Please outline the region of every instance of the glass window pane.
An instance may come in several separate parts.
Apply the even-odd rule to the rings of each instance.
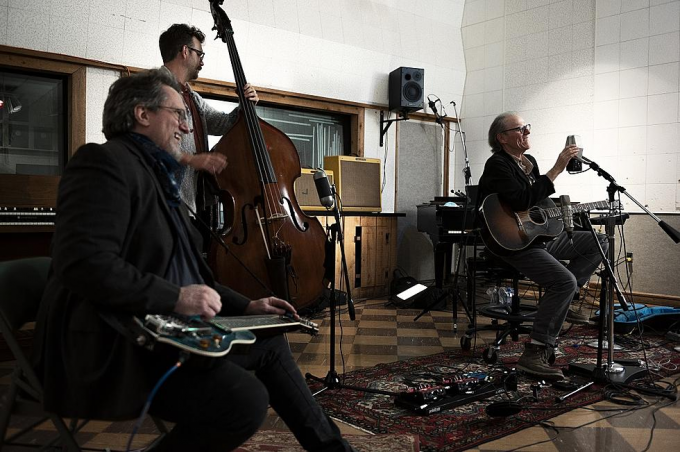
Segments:
[[[0,174],[59,175],[63,168],[66,151],[64,81],[62,77],[41,76],[9,70],[0,70]]]
[[[350,144],[349,135],[350,131],[348,115],[312,112],[275,107],[257,105],[256,110],[258,116],[280,130],[288,136],[296,147],[300,157],[301,167],[314,168],[323,168],[323,160],[324,156],[345,155],[349,154]],[[211,106],[221,111],[232,111],[238,103],[215,99],[205,99]],[[221,137],[210,136],[208,140],[210,149],[217,144]]]

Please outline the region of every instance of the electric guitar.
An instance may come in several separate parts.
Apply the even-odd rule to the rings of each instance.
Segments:
[[[484,199],[479,209],[483,221],[482,238],[488,249],[496,255],[506,255],[511,252],[525,249],[536,240],[551,240],[562,232],[564,228],[561,209],[557,207],[551,199],[547,198],[528,210],[515,212],[501,200],[497,194],[491,194]],[[609,201],[599,201],[597,202],[572,205],[572,212],[577,213],[597,209],[610,209]]]
[[[254,331],[274,333],[299,329],[312,334],[318,333],[318,325],[305,319],[295,319],[291,316],[266,315],[229,317],[216,317],[209,321],[205,321],[195,316],[149,314],[142,319],[136,316],[123,320],[115,315],[102,314],[103,318],[120,333],[142,347],[152,350],[157,343],[168,344],[191,353],[209,357],[220,357],[229,353],[235,344],[252,344],[257,340]]]
[[[220,357],[226,355],[231,349],[234,344],[253,344],[256,340],[255,334],[247,330],[235,331],[216,327],[196,316],[168,315],[153,315],[149,314],[142,319],[132,316],[132,322],[127,324],[127,328],[136,336],[135,342],[151,351],[157,343],[168,344],[194,354],[210,357]]]

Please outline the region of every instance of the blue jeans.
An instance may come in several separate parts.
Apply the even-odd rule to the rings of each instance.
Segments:
[[[601,262],[601,255],[591,233],[586,231],[574,231],[573,236],[573,245],[569,240],[566,232],[562,232],[557,238],[546,244],[546,247],[532,247],[501,258],[518,270],[525,276],[539,285],[544,290],[533,325],[532,339],[554,346],[574,295],[580,287],[585,284]],[[598,234],[598,238],[606,255],[608,243],[606,235]],[[559,260],[568,260],[569,264],[565,267]]]

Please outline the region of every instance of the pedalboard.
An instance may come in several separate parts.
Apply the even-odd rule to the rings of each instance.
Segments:
[[[478,372],[466,373],[448,377],[444,376],[433,376],[426,381],[412,382],[408,390],[400,392],[395,398],[395,405],[422,415],[427,415],[436,413],[490,397],[494,395],[517,389],[517,376],[514,370],[507,370],[494,375]]]

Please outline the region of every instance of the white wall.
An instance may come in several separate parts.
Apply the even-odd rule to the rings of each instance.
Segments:
[[[490,154],[486,134],[493,117],[502,111],[517,110],[532,127],[532,152],[544,172],[551,168],[569,133],[582,135],[586,155],[612,174],[629,193],[652,210],[669,212],[680,210],[679,112],[680,4],[677,0],[466,0],[462,31],[468,74],[463,104],[463,128],[467,133],[473,181],[477,181]],[[571,195],[572,200],[587,201],[606,199],[606,182],[591,172],[579,175],[561,174],[556,183],[558,193]],[[463,157],[458,152],[453,173],[456,187],[463,186],[462,178],[458,176]],[[639,209],[624,197],[625,206],[629,211]]]
[[[248,81],[257,86],[372,104],[380,107],[387,106],[387,73],[401,66],[421,67],[425,69],[425,94],[435,93],[442,99],[462,98],[465,70],[461,34],[461,24],[464,0],[432,0],[415,2],[408,0],[227,0],[224,7],[232,21],[237,45]],[[0,0],[0,44],[94,59],[112,63],[148,68],[162,65],[158,47],[158,36],[171,24],[181,22],[198,26],[207,36],[204,48],[206,55],[202,77],[233,82],[226,45],[214,40],[213,23],[207,0]],[[112,80],[110,71],[88,70],[87,91],[87,141],[101,141],[101,110],[107,89]],[[365,156],[383,158],[383,151],[379,146],[379,115],[375,110],[366,113]],[[394,155],[387,155],[388,178],[383,205],[389,208],[393,203],[394,179]],[[391,127],[392,143],[396,127]]]

